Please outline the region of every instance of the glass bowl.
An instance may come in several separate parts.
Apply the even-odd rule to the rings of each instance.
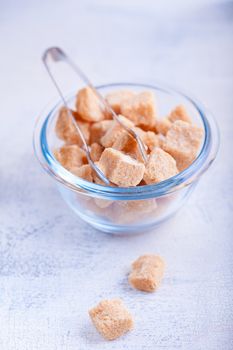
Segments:
[[[51,175],[63,198],[79,217],[97,229],[102,231],[121,234],[142,232],[152,229],[167,220],[178,211],[186,201],[203,173],[207,170],[215,158],[219,145],[219,135],[218,128],[211,114],[199,103],[184,94],[168,88],[152,85],[125,83],[106,84],[96,88],[103,94],[120,89],[128,89],[138,92],[146,89],[154,92],[157,103],[159,116],[165,116],[175,107],[181,103],[185,106],[194,123],[204,129],[204,138],[198,156],[191,165],[179,174],[157,184],[125,188],[119,187],[109,187],[89,182],[77,177],[64,168],[54,157],[53,150],[62,144],[55,134],[55,127],[58,109],[62,106],[62,100],[47,107],[39,118],[34,132],[34,149],[37,157],[44,169]],[[67,97],[71,109],[74,104],[75,96]]]

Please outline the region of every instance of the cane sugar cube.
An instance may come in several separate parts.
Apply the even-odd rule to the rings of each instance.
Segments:
[[[146,133],[145,131],[142,139],[144,143],[148,148],[149,151],[152,151],[155,147],[159,147],[160,145],[160,139],[159,135],[156,134],[152,131],[147,131]]]
[[[106,185],[103,180],[102,181],[94,170],[93,173],[93,177],[94,183],[101,185],[106,186]],[[99,169],[100,167],[98,160],[97,162],[96,160],[95,164]]]
[[[113,148],[124,152],[125,153],[129,154],[133,152],[134,148],[137,146],[137,142],[136,141],[128,132],[124,131],[120,134],[120,135],[115,141],[112,147]]]
[[[100,143],[100,140],[103,135],[104,137],[104,135],[107,131],[111,127],[114,122],[111,120],[104,120],[99,122],[93,123],[90,127],[90,134],[91,132],[90,139],[90,143]]]
[[[143,162],[143,159],[138,146],[136,139],[129,134],[127,131],[121,133],[112,146],[113,149],[119,150],[126,154],[127,154],[133,158],[134,158],[142,162]]]
[[[146,184],[144,180],[142,179],[138,186],[145,186]]]
[[[72,113],[80,129],[83,134],[84,138],[87,143],[88,144],[90,140],[90,128],[91,124],[89,122],[85,121],[82,120],[80,116],[76,111],[72,111]],[[82,147],[83,143],[81,139],[80,136],[78,137],[80,138],[79,145],[81,145]],[[76,133],[78,134],[79,136],[79,134],[77,130]]]
[[[128,200],[120,201],[115,201],[114,205],[113,216],[113,221],[118,223],[125,224],[139,222],[143,219],[149,218],[152,215],[154,215],[154,213],[157,209],[157,203],[155,199],[148,199],[144,200],[132,200],[126,201]]]
[[[94,202],[98,208],[103,209],[108,208],[114,201],[108,199],[98,198],[94,198]],[[101,185],[106,186],[106,185],[98,176],[94,171],[93,173],[93,177],[94,183]],[[100,168],[99,166],[99,162],[95,162],[95,165]],[[110,184],[111,187],[115,187],[115,185],[114,184]],[[104,213],[105,215],[105,212]]]
[[[153,93],[149,91],[145,91],[134,96],[127,100],[123,101],[121,108],[121,112],[124,116],[128,118],[136,125],[138,125],[147,128],[151,128],[155,125],[156,117],[156,113],[154,97]]]
[[[94,198],[94,201],[96,205],[100,208],[104,209],[110,206],[113,202],[113,201],[100,198]]]
[[[78,144],[79,142],[79,136],[73,123],[72,119],[68,113],[67,109],[66,107],[62,107],[59,111],[59,113],[56,124],[55,129],[57,136],[61,139],[71,144]]]
[[[86,87],[80,90],[79,90],[77,95],[76,102],[76,107],[77,111],[83,120],[85,120],[91,122],[95,122],[100,121],[105,119],[105,113],[106,113],[99,100],[97,96],[94,92],[90,87]]]
[[[66,107],[62,107],[59,112],[55,128],[56,133],[59,138],[70,144],[77,144],[81,146],[82,145],[82,141],[79,134],[69,113]],[[89,142],[90,134],[89,123],[83,121],[78,119],[78,116],[76,112],[72,111],[71,112],[76,120],[82,132],[87,143]]]
[[[86,153],[77,145],[65,145],[60,148],[54,151],[54,155],[57,160],[62,164],[62,166],[69,170],[73,168],[82,166],[82,165],[87,163]]]
[[[163,119],[156,120],[155,128],[157,133],[159,134],[166,135],[172,124],[172,122],[167,118],[161,118]]]
[[[80,167],[75,167],[70,169],[70,172],[79,177],[90,182],[93,182],[92,168],[91,167],[89,164],[85,164]]]
[[[136,186],[142,180],[145,168],[144,164],[119,151],[112,148],[106,148],[102,154],[100,159],[98,163],[100,169],[105,175],[112,183],[122,187]]]
[[[157,183],[165,180],[177,174],[178,172],[176,165],[176,162],[171,155],[167,153],[160,148],[156,147],[150,154],[148,161],[146,165],[146,169],[143,178],[147,184]]]
[[[132,127],[132,128],[135,132],[141,139],[142,141],[144,139],[146,132],[147,131],[145,131],[139,127],[135,126]]]
[[[178,105],[175,109],[171,111],[170,116],[169,114],[168,119],[172,122],[176,122],[174,121],[181,120],[190,123],[192,122],[190,117],[187,112],[184,106],[182,105]]]
[[[97,143],[93,143],[91,146],[90,151],[91,158],[93,162],[97,162],[99,160],[104,149],[101,145]]]
[[[114,111],[118,114],[122,113],[121,112],[121,106],[123,102],[123,101],[127,101],[127,100],[135,95],[135,93],[131,91],[125,90],[118,90],[120,91],[115,91],[110,93],[106,95],[106,99],[109,104]]]
[[[97,330],[105,339],[109,340],[113,340],[121,336],[133,328],[133,320],[131,315],[123,303],[121,299],[112,299],[110,300],[104,300],[100,302],[97,306],[89,310],[89,314],[92,321]]]
[[[88,200],[86,207],[88,210],[88,211],[94,213],[92,214],[98,216],[98,220],[100,217],[108,220],[108,221],[112,221],[112,205],[107,206],[103,207],[96,203],[96,198],[87,197],[89,198],[89,202]],[[101,199],[101,198],[97,198],[99,199]]]
[[[94,202],[97,207],[101,209],[104,209],[110,206],[113,202],[112,200],[100,198],[94,198]],[[93,171],[93,177],[94,183],[101,185],[106,186],[106,185],[103,180],[100,179],[97,174]],[[101,170],[100,166],[98,161],[94,163],[96,164],[95,165]],[[111,183],[110,185],[111,187],[115,187],[115,185]],[[105,212],[104,213],[105,215]]]
[[[202,141],[203,137],[203,129],[189,123],[179,120],[173,123],[165,138],[162,145],[163,149],[167,152],[175,159],[177,164],[177,168],[181,171],[188,167],[192,163],[196,157]]]
[[[144,145],[145,150],[149,152],[150,150],[150,146],[152,139],[150,134],[153,133],[153,134],[155,133],[150,131],[148,132],[144,130],[139,127],[134,126],[132,129],[134,130],[137,135],[141,140]]]
[[[150,292],[156,291],[160,284],[164,274],[165,265],[163,260],[161,257],[154,255],[143,255],[136,260],[132,265],[132,270],[129,276],[129,282],[133,288],[143,291]]]
[[[101,185],[106,186],[105,182],[101,179],[99,177],[96,172],[93,171],[93,177],[94,183]],[[102,171],[100,167],[99,161],[96,161],[95,164],[98,168]],[[116,187],[116,185],[112,183],[111,183],[107,186]]]
[[[110,127],[101,139],[101,144],[105,147],[112,147],[113,143],[117,140],[121,133],[124,132],[124,128],[116,121],[113,121],[112,125]],[[130,128],[133,127],[133,123],[122,115],[119,115],[119,118],[121,122],[125,125]]]
[[[138,216],[139,213],[143,214],[148,213],[149,213],[157,208],[157,203],[155,199],[140,199],[142,200],[122,201],[117,201],[116,203],[120,205],[124,210],[124,211],[129,213],[130,212],[134,213]]]
[[[133,211],[139,213],[148,213],[157,208],[157,203],[155,199],[147,199],[145,200],[137,200],[119,201],[115,202],[120,204],[119,205],[127,211]]]

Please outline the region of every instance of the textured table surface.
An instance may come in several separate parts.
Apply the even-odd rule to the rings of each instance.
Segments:
[[[0,199],[0,350],[27,350],[146,349],[233,350],[233,249],[232,192],[233,77],[233,6],[232,2],[216,1],[119,1],[37,1],[17,0],[1,2],[0,21],[1,64],[0,69],[1,112],[0,140],[1,144]],[[96,231],[79,220],[62,201],[51,180],[40,168],[33,154],[32,143],[32,131],[37,116],[44,105],[56,95],[40,61],[40,55],[46,47],[54,44],[63,46],[92,77],[96,84],[116,81],[153,82],[159,81],[185,89],[205,103],[217,118],[221,133],[221,147],[216,163],[201,180],[186,206],[170,222],[153,232],[130,237],[115,237]],[[135,318],[135,330],[120,339],[110,343],[102,340],[90,323],[87,310],[101,299],[122,296]],[[144,252],[160,253],[168,263],[162,287],[154,294],[144,294],[132,290],[127,283],[127,275],[131,261]]]

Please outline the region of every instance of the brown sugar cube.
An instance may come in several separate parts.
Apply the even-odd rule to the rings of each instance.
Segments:
[[[82,166],[82,165],[87,163],[86,153],[77,145],[65,145],[60,148],[54,151],[54,155],[57,160],[62,164],[62,166],[69,170],[73,168]]]
[[[104,149],[104,147],[97,143],[93,143],[91,146],[90,151],[91,158],[93,162],[95,162],[99,160]]]
[[[109,340],[113,340],[121,336],[133,328],[133,320],[131,315],[127,309],[124,305],[121,299],[113,299],[109,300],[104,300],[100,302],[97,306],[89,310],[89,314],[93,323],[97,330],[105,339]]]
[[[167,118],[161,118],[163,119],[156,120],[155,128],[157,133],[164,135],[166,135],[168,131],[172,125],[172,122]]]
[[[154,96],[152,92],[150,91],[147,91],[140,93],[122,102],[121,111],[122,114],[126,117],[133,121],[134,124],[149,129],[153,127],[154,127],[156,119],[156,114]]]
[[[103,180],[101,180],[97,174],[95,174],[97,173],[93,171],[93,177],[94,183],[101,185],[106,186],[106,185]],[[96,160],[95,165],[99,168],[100,168],[98,160],[97,162]]]
[[[164,274],[164,270],[165,266],[163,259],[161,257],[154,255],[143,255],[138,258],[132,265],[132,270],[129,276],[129,282],[133,288],[143,291],[150,292],[155,291],[159,286],[161,281]]]
[[[93,171],[93,177],[94,183],[101,185],[106,186],[106,185],[103,180],[101,180],[97,174]],[[100,168],[100,165],[98,160],[96,163],[95,161],[95,165],[99,168]],[[111,183],[107,186],[116,187],[116,185],[112,183]]]
[[[94,201],[97,206],[102,209],[109,207],[113,202],[113,201],[106,199],[98,198],[94,198]],[[101,185],[106,186],[106,184],[99,178],[95,172],[93,172],[93,178],[95,183]],[[95,162],[96,166],[99,167],[99,162]],[[114,184],[110,184],[111,187],[115,187],[115,185]]]
[[[105,175],[112,183],[122,187],[136,186],[142,180],[145,169],[144,164],[119,151],[112,148],[106,148],[102,154],[100,159],[98,163],[100,169]]]
[[[110,206],[113,202],[113,201],[100,198],[94,198],[94,201],[98,207],[104,209]]]
[[[56,133],[59,138],[70,144],[77,144],[81,146],[82,142],[79,134],[75,126],[71,117],[70,116],[66,107],[62,107],[59,112],[55,128]],[[71,111],[74,117],[77,121],[80,128],[83,133],[85,139],[87,143],[89,143],[90,133],[90,129],[89,131],[90,124],[81,120],[78,120],[78,115],[75,111]]]
[[[91,123],[87,122],[82,120],[79,114],[75,111],[72,112],[76,120],[78,125],[82,132],[87,143],[88,144],[89,144],[90,138],[90,129]],[[79,145],[84,145],[80,137],[80,140]]]
[[[90,122],[95,122],[100,121],[105,119],[105,112],[100,103],[99,99],[90,87],[86,87],[78,91],[76,102],[76,107],[77,111],[81,117],[83,119]]]
[[[139,182],[138,186],[145,186],[146,184],[144,180],[142,179],[140,183]]]
[[[98,207],[99,208],[104,209],[110,206],[114,202],[111,200],[99,198],[94,198],[94,202]],[[98,177],[96,173],[93,172],[93,178],[95,183],[101,185],[106,186],[106,184]],[[99,162],[95,162],[98,168],[99,166]],[[110,185],[111,187],[115,187],[115,185],[111,184]]]
[[[90,182],[93,182],[92,169],[90,165],[89,164],[85,164],[80,167],[74,167],[70,169],[70,172],[79,177]]]
[[[100,140],[103,135],[104,135],[114,122],[111,120],[102,120],[104,121],[97,122],[92,124],[90,128],[90,143],[100,143]]]
[[[148,217],[157,210],[157,203],[155,199],[148,199],[144,200],[116,201],[114,203],[113,218],[114,222],[121,223],[126,224],[124,223],[138,222],[147,217]]]
[[[150,151],[150,148],[149,148],[152,141],[153,135],[151,138],[152,133],[155,134],[154,132],[150,131],[148,131],[148,132],[144,130],[139,127],[134,126],[133,128],[132,128],[135,132],[141,139],[141,140],[144,144],[146,150],[149,151]]]
[[[113,144],[117,139],[122,132],[124,132],[124,128],[116,121],[113,121],[112,125],[109,128],[101,139],[101,144],[105,147],[112,147]],[[131,128],[132,126],[133,128],[133,123],[122,115],[119,115],[119,118],[123,124]]]
[[[181,120],[190,123],[192,122],[190,117],[187,112],[184,106],[180,105],[178,105],[175,109],[171,111],[170,116],[169,114],[168,119],[172,122],[176,122],[174,121]]]
[[[142,139],[144,143],[148,148],[149,151],[152,151],[155,147],[159,147],[160,145],[160,139],[159,135],[156,134],[152,131],[147,131],[149,132],[144,132],[144,135]]]
[[[137,142],[128,132],[124,131],[119,136],[115,141],[112,146],[112,148],[119,150],[126,154],[127,154],[133,158],[134,158],[142,162],[143,162],[143,159],[138,146]]]
[[[94,201],[97,206],[102,209],[109,207],[113,202],[113,201],[106,199],[98,198],[94,198]],[[94,183],[105,186],[107,185],[99,178],[97,174],[93,171],[93,177]],[[98,168],[100,168],[98,160],[95,164]],[[111,183],[109,186],[114,187],[115,187],[115,185]]]
[[[89,199],[86,205],[86,208],[94,214],[92,215],[97,215],[99,219],[99,215],[100,216],[103,218],[110,220],[112,220],[112,207],[111,205],[103,207],[102,207],[96,203],[96,200],[97,198],[93,198],[89,197],[87,198]],[[98,199],[102,199],[100,198],[98,198]]]
[[[108,218],[111,213],[110,213],[106,210],[102,210],[110,207],[113,202],[112,200],[105,199],[99,198],[95,198],[87,197],[89,198],[88,205],[88,209],[95,212],[98,215],[102,215]],[[97,184],[101,185],[106,186],[106,185],[98,176],[95,172],[96,171],[91,170],[90,173],[91,178],[92,176],[92,181]],[[95,162],[95,163],[99,168],[98,162]],[[87,178],[84,178],[89,181],[91,181]],[[87,175],[89,173],[88,169],[87,171]],[[113,186],[113,184],[109,185],[112,186]],[[84,166],[81,167],[84,168]],[[71,171],[72,173],[72,168]]]
[[[118,114],[122,113],[121,112],[121,106],[123,102],[132,97],[136,94],[135,93],[131,91],[127,90],[120,90],[112,92],[108,94],[107,94],[105,98],[113,110]]]
[[[157,183],[167,179],[177,174],[178,172],[176,165],[176,162],[171,155],[159,148],[155,148],[151,153],[149,157],[148,162],[146,165],[146,168],[143,179],[148,184]]]
[[[133,127],[133,129],[136,133],[141,139],[144,144],[144,145],[148,152],[152,151],[155,147],[160,147],[161,141],[161,135],[156,134],[154,131],[145,131],[138,127]]]
[[[181,171],[188,167],[192,163],[196,157],[203,138],[203,129],[189,123],[179,120],[173,123],[165,138],[163,142],[162,147],[165,151],[172,155],[172,157],[176,160],[177,168]]]
[[[140,200],[118,201],[116,202],[125,209],[127,210],[140,212],[141,213],[147,213],[157,208],[157,203],[155,199],[148,199],[144,200]]]
[[[138,136],[143,140],[144,136],[145,138],[146,131],[145,131],[139,127],[135,126],[131,128],[135,131],[135,134],[136,132]]]

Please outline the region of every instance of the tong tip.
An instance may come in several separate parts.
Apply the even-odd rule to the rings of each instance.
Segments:
[[[45,62],[50,58],[55,62],[63,60],[65,58],[65,54],[61,48],[57,47],[51,47],[47,49],[46,49],[42,56],[42,60]]]

